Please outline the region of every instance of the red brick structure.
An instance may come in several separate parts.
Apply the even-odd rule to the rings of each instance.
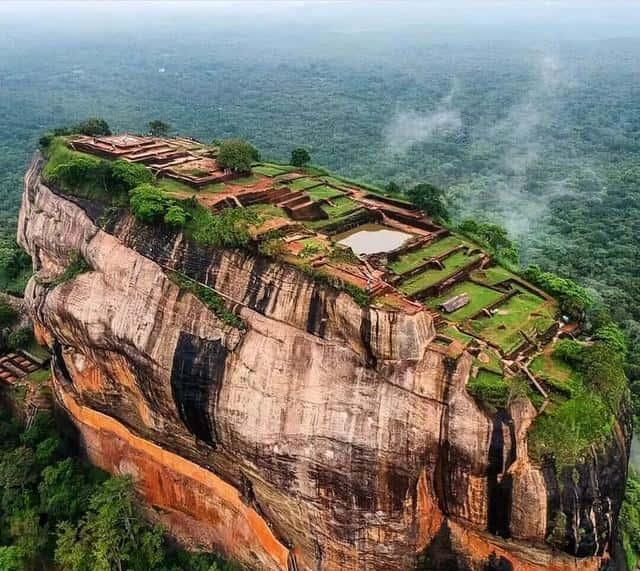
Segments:
[[[156,175],[176,180],[196,188],[219,182],[225,182],[244,175],[223,169],[217,163],[214,150],[194,140],[180,137],[172,138],[161,138],[123,134],[119,135],[97,137],[82,136],[69,142],[72,149],[110,159],[117,159],[144,164]]]

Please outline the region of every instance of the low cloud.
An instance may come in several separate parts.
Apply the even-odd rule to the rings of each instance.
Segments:
[[[436,110],[431,113],[421,113],[414,111],[398,111],[384,130],[385,141],[388,149],[396,153],[405,153],[415,145],[431,141],[435,138],[457,132],[463,126],[460,111],[451,107],[451,97],[447,96],[440,104]]]

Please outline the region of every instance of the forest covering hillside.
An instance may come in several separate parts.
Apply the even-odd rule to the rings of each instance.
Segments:
[[[159,19],[147,32],[125,23],[114,24],[107,35],[95,21],[64,36],[52,33],[55,18],[30,40],[16,41],[15,27],[6,30],[0,67],[0,124],[4,125],[0,148],[1,238],[13,237],[23,172],[42,131],[92,115],[104,116],[114,129],[144,130],[149,119],[162,118],[179,131],[205,140],[239,135],[252,141],[266,158],[285,159],[293,146],[308,147],[315,162],[346,175],[382,184],[392,180],[405,187],[416,181],[429,181],[446,189],[455,214],[460,218],[471,215],[502,223],[519,243],[523,261],[570,276],[595,289],[607,300],[616,318],[626,321],[637,336],[640,313],[639,241],[640,213],[640,96],[638,84],[640,40],[630,38],[590,40],[563,35],[564,41],[543,41],[530,29],[531,38],[493,40],[480,29],[449,36],[402,22],[386,23],[382,40],[374,19],[355,30],[319,11],[316,23],[279,14],[245,26],[232,37],[214,37],[224,26],[216,21],[211,32],[192,19],[180,27]]]

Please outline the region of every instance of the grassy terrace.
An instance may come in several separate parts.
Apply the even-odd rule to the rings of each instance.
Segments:
[[[192,195],[198,193],[216,193],[225,190],[226,184],[222,182],[209,184],[199,189],[196,189],[179,181],[162,177],[157,179],[157,185],[160,189],[169,194],[174,193]]]
[[[405,294],[410,296],[415,294],[450,277],[458,271],[471,263],[475,262],[481,258],[481,254],[469,255],[464,251],[457,251],[440,262],[444,265],[443,269],[429,269],[407,279],[400,284],[399,289]]]
[[[326,212],[332,221],[357,209],[361,206],[359,203],[347,197],[339,197],[331,201],[331,204],[323,204],[321,208]]]
[[[445,336],[460,342],[466,347],[473,339],[473,337],[469,335],[464,333],[456,328],[452,326],[447,326],[440,331],[441,334]]]
[[[440,256],[451,249],[461,245],[470,245],[466,242],[456,236],[448,236],[431,243],[420,249],[402,256],[389,264],[390,269],[396,273],[401,274],[418,266],[427,259]]]
[[[299,190],[304,190],[308,188],[319,184],[322,181],[306,177],[302,177],[294,180],[288,185],[290,189],[294,191]]]
[[[556,357],[551,352],[547,351],[535,357],[530,364],[529,369],[537,378],[541,379],[549,386],[566,394],[570,394],[575,391],[581,381],[579,373],[572,368],[569,364]]]
[[[471,276],[474,280],[490,286],[494,286],[512,278],[516,277],[513,273],[502,267],[498,266],[493,266],[489,268],[472,272]]]
[[[252,166],[252,171],[256,173],[264,175],[269,177],[273,177],[293,171],[295,169],[292,167],[288,167],[283,165],[279,165],[267,163],[263,163]]]
[[[524,341],[520,331],[524,331],[529,337],[545,331],[555,322],[555,306],[550,304],[540,297],[522,288],[518,288],[520,292],[498,307],[496,313],[491,317],[481,317],[471,321],[471,329],[478,335],[496,344],[506,353],[510,352]]]
[[[312,200],[317,201],[336,198],[345,195],[342,191],[329,186],[323,185],[307,189],[305,192]]]
[[[320,207],[329,215],[329,219],[325,219],[310,221],[304,221],[303,224],[308,228],[312,230],[321,231],[326,226],[349,218],[357,211],[361,209],[360,205],[356,202],[346,197],[332,201],[336,206],[332,206],[325,204]]]
[[[457,295],[465,293],[469,295],[470,299],[469,303],[461,308],[451,313],[444,313],[447,320],[459,322],[463,321],[484,308],[499,300],[504,294],[470,281],[464,281],[447,290],[442,296],[428,300],[427,305],[433,308],[437,308],[440,304]]]

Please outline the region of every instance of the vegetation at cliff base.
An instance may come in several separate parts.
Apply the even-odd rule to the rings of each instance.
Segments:
[[[239,569],[236,565],[209,554],[190,553],[175,549],[166,539],[162,527],[149,525],[142,516],[141,501],[134,490],[129,477],[111,477],[82,461],[76,454],[75,444],[61,433],[49,413],[39,413],[26,431],[17,420],[0,409],[0,570],[5,571],[26,571],[58,568],[68,571],[112,571],[118,569],[133,571],[230,571]]]
[[[32,272],[32,266],[31,259],[15,242],[8,240],[0,240],[0,290],[15,295],[21,295]]]
[[[632,467],[628,476],[626,487],[625,497],[620,515],[620,527],[623,547],[627,564],[627,568],[631,571],[637,569],[640,551],[640,475]]]

